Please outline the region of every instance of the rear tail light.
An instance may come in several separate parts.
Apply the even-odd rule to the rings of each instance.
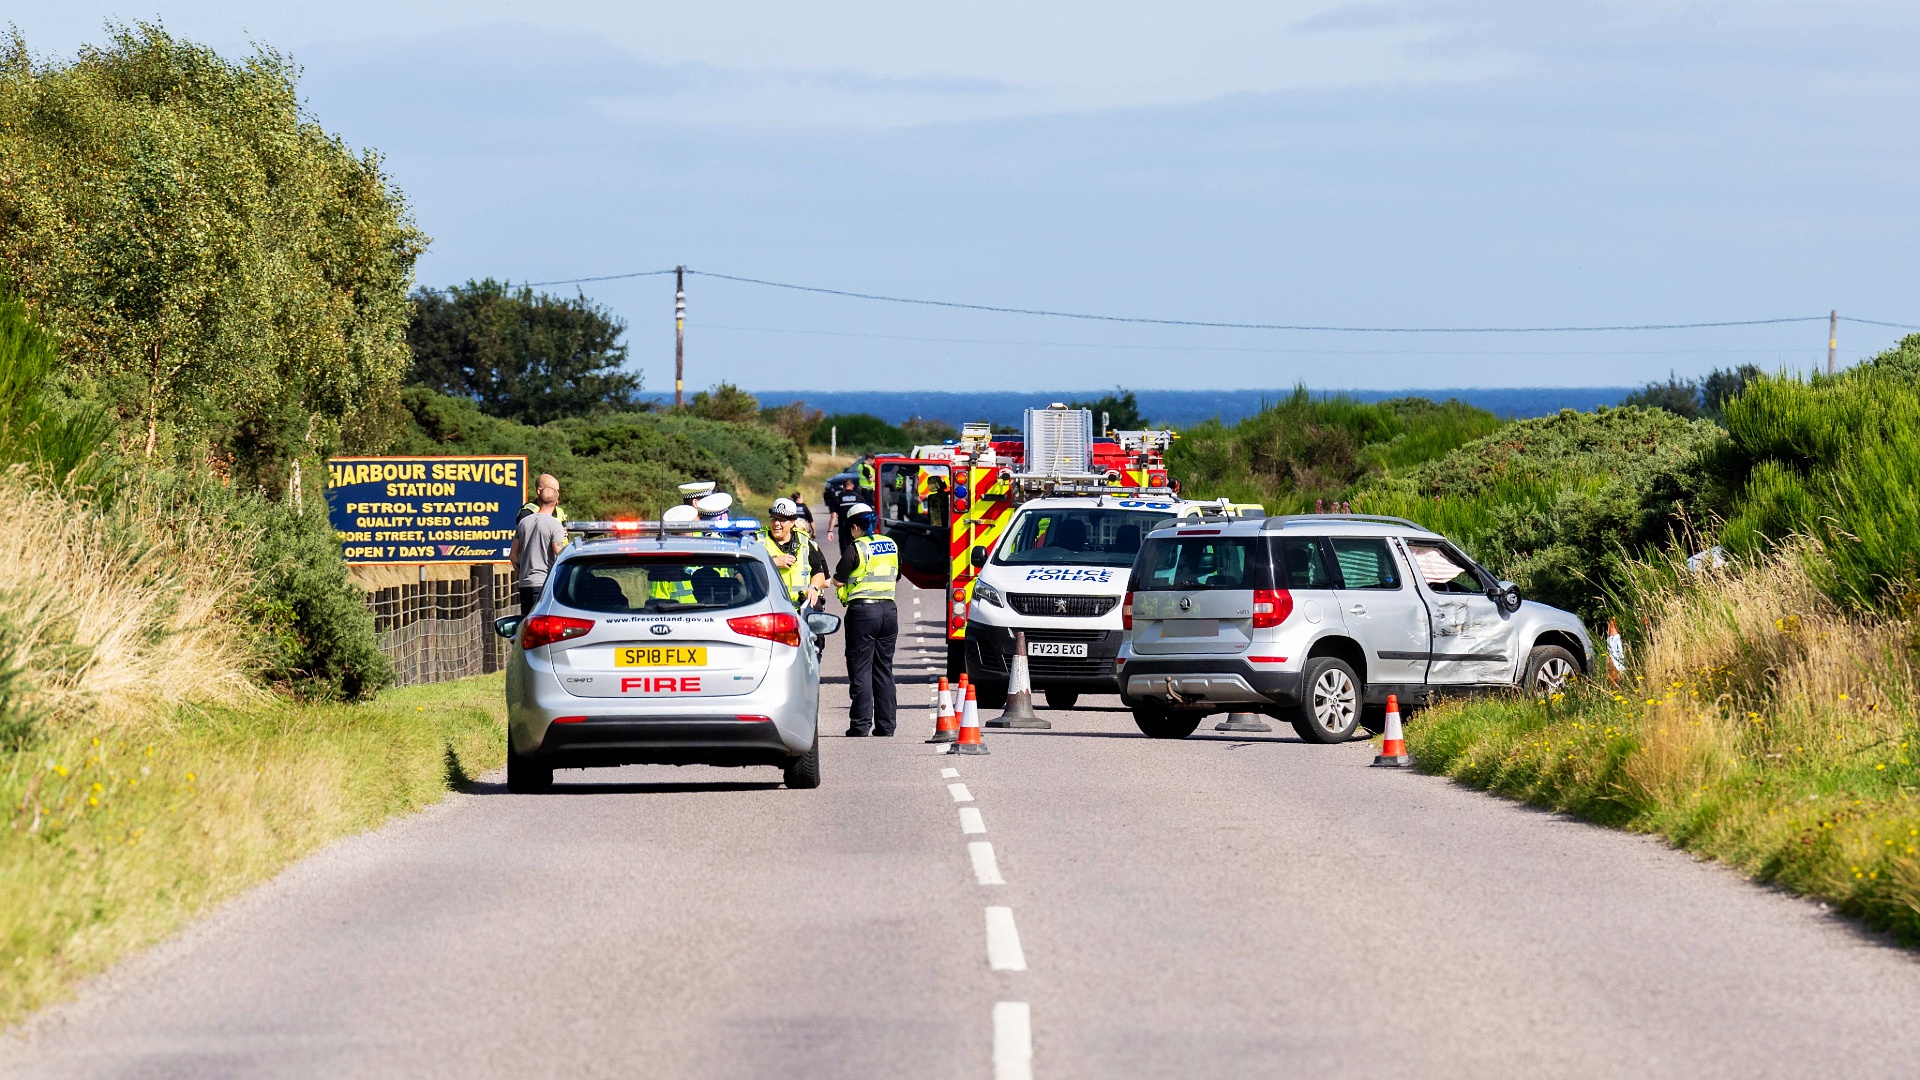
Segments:
[[[1129,591],[1124,595],[1121,611],[1123,630],[1131,630],[1133,621],[1133,593]]]
[[[533,649],[557,642],[582,636],[591,631],[594,625],[592,620],[550,615],[536,615],[527,619],[522,630],[521,645],[523,649]]]
[[[1293,601],[1289,590],[1255,590],[1253,598],[1252,628],[1270,628],[1279,626],[1289,617],[1293,608]]]
[[[800,645],[799,622],[797,615],[789,613],[770,613],[766,614],[739,617],[727,620],[729,628],[740,635],[768,640],[795,647]]]
[[[551,722],[557,724],[563,724],[582,723],[586,721],[587,717],[583,716],[562,716],[560,717],[554,717]]]
[[[762,715],[736,715],[735,720],[741,722],[764,723],[772,723],[771,717]]]

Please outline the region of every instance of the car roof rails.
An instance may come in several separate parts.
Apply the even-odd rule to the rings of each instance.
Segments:
[[[1199,524],[1233,524],[1263,520],[1261,519],[1218,514],[1200,514],[1202,515],[1171,516],[1153,526],[1149,532],[1157,532],[1164,529],[1175,528]]]
[[[1383,515],[1325,513],[1321,514],[1300,514],[1271,516],[1265,519],[1271,527],[1282,528],[1298,525],[1307,525],[1332,521],[1397,525],[1428,533],[1434,531],[1425,526],[1405,518]]]

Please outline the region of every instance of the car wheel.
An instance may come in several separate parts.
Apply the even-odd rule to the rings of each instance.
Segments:
[[[532,762],[515,753],[509,744],[507,759],[507,788],[510,793],[523,794],[534,794],[550,791],[553,781],[554,771],[551,766]]]
[[[1184,739],[1193,733],[1199,725],[1205,714],[1193,711],[1174,712],[1156,705],[1137,703],[1132,705],[1132,713],[1137,726],[1148,737],[1158,739]]]
[[[1074,708],[1080,696],[1079,692],[1067,690],[1046,690],[1044,694],[1047,705],[1050,709],[1067,710]]]
[[[784,769],[783,778],[786,787],[790,789],[814,789],[820,785],[819,753],[818,736],[817,732],[808,752],[799,757],[791,759]]]
[[[1562,691],[1578,678],[1580,669],[1573,655],[1562,646],[1538,646],[1530,652],[1523,684],[1527,691],[1537,698],[1543,698]]]
[[[1296,708],[1292,723],[1297,733],[1307,742],[1329,744],[1345,742],[1353,738],[1360,721],[1362,695],[1359,683],[1351,668],[1339,658],[1322,656],[1309,659],[1304,667],[1302,700]]]

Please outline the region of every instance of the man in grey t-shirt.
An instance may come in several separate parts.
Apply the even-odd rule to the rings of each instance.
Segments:
[[[529,614],[545,584],[548,573],[566,541],[564,524],[556,513],[559,502],[559,485],[556,477],[544,473],[536,479],[535,500],[539,509],[518,520],[509,559],[519,578],[520,613],[523,618]]]

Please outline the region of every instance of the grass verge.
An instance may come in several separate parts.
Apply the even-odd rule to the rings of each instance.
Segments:
[[[177,709],[163,722],[59,730],[0,754],[0,791],[11,818],[0,838],[0,1027],[8,1026],[132,950],[154,943],[212,905],[262,881],[322,845],[438,801],[451,787],[504,761],[502,678],[495,676],[390,691],[365,704],[302,704],[270,699],[249,707]]]
[[[1659,835],[1682,849],[1725,862],[1758,879],[1818,897],[1909,944],[1920,944],[1920,774],[1914,765],[1920,679],[1915,660],[1916,624],[1903,614],[1847,615],[1822,596],[1807,568],[1804,548],[1721,573],[1690,575],[1644,566],[1635,609],[1648,612],[1647,636],[1635,651],[1634,672],[1617,687],[1593,683],[1544,703],[1509,697],[1456,702],[1435,708],[1408,727],[1409,748],[1419,767],[1495,793],[1630,830]]]

